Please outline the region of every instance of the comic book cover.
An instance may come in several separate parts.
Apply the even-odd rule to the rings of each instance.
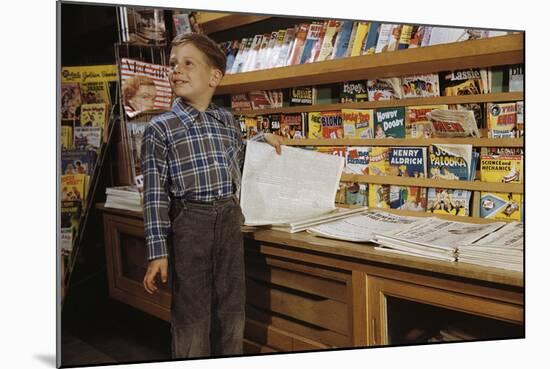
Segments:
[[[435,188],[429,188],[427,194],[427,206],[426,211],[436,214],[445,214],[459,216],[470,216],[470,205],[471,191],[466,190]]]
[[[249,139],[255,136],[259,133],[259,129],[257,119],[254,117],[244,117],[244,119],[246,130],[246,138]]]
[[[488,138],[512,138],[516,136],[516,128],[517,116],[516,105],[515,101],[510,103],[487,103],[487,120]]]
[[[422,187],[414,186],[400,186],[390,185],[389,194],[389,203],[391,209],[398,209],[412,211],[422,212],[426,211],[427,203],[427,189]]]
[[[430,147],[430,161],[429,178],[455,180],[469,180],[471,175],[472,157],[472,145],[466,144],[432,144]]]
[[[293,139],[298,139],[305,138],[304,125],[301,113],[293,113],[289,114],[280,114],[280,130],[281,134],[284,138]]]
[[[402,99],[401,83],[401,79],[397,77],[393,78],[373,79],[367,80],[367,91],[368,101],[379,101],[397,99]]]
[[[68,150],[72,149],[73,145],[73,127],[68,125],[62,125],[61,128],[61,149],[64,150]]]
[[[498,220],[512,220],[521,221],[523,218],[523,197],[521,194],[505,193],[481,192],[480,217]]]
[[[122,84],[122,93],[124,109],[128,117],[132,118],[143,112],[155,110],[167,111],[171,109],[172,91],[168,78],[168,71],[167,66],[156,64],[146,63],[141,61],[125,58],[121,59],[120,69]]]
[[[252,110],[252,105],[247,93],[241,93],[237,94],[232,94],[231,97],[231,107],[233,111],[237,112],[241,111]]]
[[[391,175],[408,177],[423,178],[427,177],[427,147],[392,147],[388,149],[389,173]]]
[[[75,120],[79,118],[80,107],[82,103],[80,87],[78,83],[61,83],[61,119],[66,120]]]
[[[111,103],[108,83],[104,81],[94,81],[90,82],[81,82],[80,85],[82,104],[91,104],[104,103],[110,105]]]
[[[353,44],[349,46],[351,46],[351,51],[349,56],[353,57],[361,55],[363,47],[365,43],[368,32],[370,26],[369,22],[359,21],[357,27],[357,29]]]
[[[311,105],[316,104],[316,98],[317,92],[315,87],[296,87],[290,88],[290,105],[292,106]]]
[[[370,184],[368,192],[368,204],[369,208],[373,208],[388,209],[390,208],[390,185]]]
[[[318,116],[313,116],[313,122],[317,118],[320,125],[321,133],[322,138],[337,139],[343,138],[344,136],[341,111],[323,111],[325,112],[320,112]],[[314,136],[316,136],[318,127],[314,124],[312,127],[311,122],[312,117],[310,112],[310,123],[308,126],[309,129],[314,129]],[[316,137],[311,137],[308,134],[308,138],[314,138]]]
[[[61,228],[71,228],[75,233],[78,231],[82,209],[82,202],[77,200],[73,200],[71,201],[61,201]]]
[[[308,115],[308,121],[307,138],[310,139],[316,139],[323,138],[321,124],[321,112],[309,112]]]
[[[97,155],[96,151],[80,150],[70,150],[61,152],[61,174],[81,174],[90,175],[93,173],[95,162]]]
[[[369,174],[369,154],[371,150],[371,147],[367,147],[347,146],[345,158],[345,166],[343,172],[345,173],[354,174],[365,175]]]
[[[413,98],[436,97],[440,95],[439,78],[437,74],[434,73],[430,74],[426,74],[412,75],[401,77],[402,95],[403,98]]]
[[[426,105],[422,106],[410,106],[406,107],[406,138],[427,138],[432,137],[431,123],[426,114],[436,109],[440,109],[445,110],[448,108],[447,105]]]
[[[99,103],[95,104],[81,104],[81,111],[80,126],[93,127],[99,127],[104,131],[108,117],[108,105],[105,103]]]
[[[351,205],[368,206],[368,185],[361,183],[357,183],[346,183],[345,196],[345,202],[347,205]]]
[[[351,82],[343,82],[340,86],[340,103],[355,102],[363,102],[368,101],[368,96],[366,82],[364,81],[355,81]]]
[[[482,155],[480,159],[480,167],[481,181],[486,182],[519,183],[523,183],[523,155]]]
[[[67,174],[61,176],[61,201],[81,201],[84,208],[86,200],[87,184],[88,176],[84,174]]]
[[[272,133],[277,135],[281,135],[280,124],[281,119],[281,115],[279,114],[271,114],[273,115],[268,115],[269,127],[270,133]]]
[[[342,120],[344,132],[344,138],[364,139],[373,138],[374,126],[373,109],[342,109]]]
[[[432,133],[434,137],[466,137],[470,136],[480,138],[480,134],[473,111],[445,110],[434,109],[426,114],[431,123]]]
[[[348,183],[346,182],[340,182],[335,196],[335,204],[346,204],[346,188],[348,185]]]
[[[467,95],[482,94],[488,87],[488,81],[485,79],[487,74],[487,69],[483,68],[470,69],[442,72],[439,74],[442,96],[454,96]]]
[[[326,154],[332,155],[339,156],[345,159],[346,155],[346,147],[344,146],[317,146],[315,150],[315,151]]]
[[[97,151],[101,148],[102,138],[102,129],[99,127],[91,127],[86,126],[82,127],[74,127],[74,134],[73,145],[76,150],[92,150]]]
[[[374,138],[405,138],[406,134],[405,125],[405,107],[396,107],[394,108],[383,108],[375,109],[374,130]]]

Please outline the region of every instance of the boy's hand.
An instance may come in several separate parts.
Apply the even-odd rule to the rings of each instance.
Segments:
[[[267,143],[274,147],[278,155],[282,154],[281,153],[281,145],[283,142],[283,138],[280,136],[269,133],[265,133],[264,136]]]
[[[165,283],[167,282],[168,262],[168,258],[161,258],[150,261],[143,282],[144,287],[148,293],[152,294],[158,290],[155,280],[156,275],[160,272],[162,282]]]

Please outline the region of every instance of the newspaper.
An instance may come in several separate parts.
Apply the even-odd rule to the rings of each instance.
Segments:
[[[481,239],[474,244],[468,247],[475,248],[481,248],[481,246],[490,247],[498,247],[518,249],[523,249],[524,227],[523,223],[517,222],[512,222],[507,224],[503,227],[495,232]]]
[[[300,232],[314,226],[338,220],[356,215],[358,213],[362,213],[368,211],[367,206],[354,209],[337,208],[333,211],[329,213],[316,217],[310,218],[306,220],[288,223],[273,225],[272,224],[271,229],[276,230],[292,233]]]
[[[431,122],[433,131],[435,136],[448,137],[464,137],[471,136],[479,138],[480,134],[477,125],[473,111],[468,111],[448,110],[436,109],[427,113],[427,117]]]
[[[308,228],[307,231],[312,234],[323,237],[343,240],[355,242],[367,242],[374,241],[374,232],[386,232],[390,233],[399,231],[408,228],[410,225],[425,221],[432,218],[424,218],[398,215],[379,211],[381,212],[369,212],[332,222]]]
[[[299,220],[303,220],[330,212],[336,208],[334,202],[344,164],[344,158],[292,147],[282,146],[282,155],[277,155],[273,147],[265,143],[248,141],[242,179],[241,196],[241,205],[245,219],[245,225],[259,225],[289,223]]]
[[[441,249],[451,249],[456,251],[458,245],[466,245],[471,244],[505,225],[504,221],[486,224],[476,224],[446,220],[431,217],[429,222],[423,222],[418,224],[414,224],[410,227],[397,233],[390,234],[382,232],[376,233],[376,237],[377,241],[386,240],[400,240],[412,244],[423,245]]]

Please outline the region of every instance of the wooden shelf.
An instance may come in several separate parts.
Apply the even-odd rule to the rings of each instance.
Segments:
[[[454,96],[444,96],[428,98],[418,98],[395,100],[346,103],[325,104],[297,106],[270,109],[233,111],[233,114],[238,115],[253,116],[273,114],[286,113],[314,112],[347,109],[373,109],[391,107],[399,107],[429,105],[456,104],[484,103],[491,102],[497,102],[520,101],[524,99],[524,92],[508,92],[506,93],[496,93],[472,95]]]
[[[457,189],[488,192],[513,193],[523,194],[523,188],[525,186],[521,183],[496,183],[476,181],[444,180],[424,178],[417,178],[393,176],[360,175],[356,174],[349,174],[343,173],[341,177],[341,181],[350,182],[356,182],[374,184],[382,184],[404,186],[412,186],[425,187],[442,188]]]
[[[432,144],[470,144],[474,147],[524,147],[524,138],[482,138],[466,137],[464,138],[428,138],[382,139],[284,139],[283,145],[294,146],[376,146],[399,147],[419,146],[428,147]]]
[[[278,68],[227,75],[217,89],[216,94],[225,94],[238,93],[256,90],[266,90],[292,87],[325,84],[351,80],[400,76],[411,74],[429,73],[456,69],[517,64],[524,62],[524,34],[513,34],[493,38],[467,41],[443,45],[438,45],[383,53],[372,55],[366,55]]]
[[[267,16],[250,14],[236,14],[208,12],[199,12],[197,15],[197,21],[201,26],[204,33],[209,34],[253,23],[271,18],[271,16]]]

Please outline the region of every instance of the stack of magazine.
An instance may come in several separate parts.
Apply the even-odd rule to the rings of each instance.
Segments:
[[[114,208],[133,211],[138,212],[142,212],[143,195],[136,186],[120,186],[116,187],[111,187],[106,189],[107,198],[104,206],[107,208]]]
[[[519,271],[523,271],[524,230],[524,223],[516,222],[510,222],[495,232],[470,245],[458,246],[458,261],[462,262],[511,270]]]

